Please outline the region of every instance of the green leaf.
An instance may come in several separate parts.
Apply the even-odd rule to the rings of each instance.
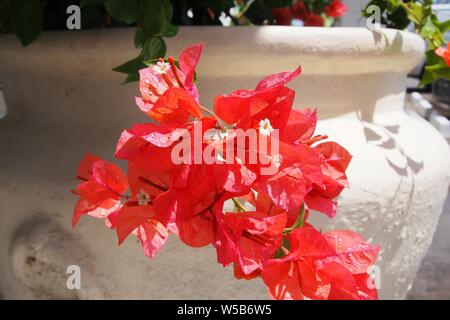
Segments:
[[[126,62],[121,65],[114,68],[113,67],[113,71],[114,71],[127,74],[132,74],[137,73],[138,70],[144,67],[143,63],[144,57],[143,59],[143,54],[140,54],[139,56]]]
[[[445,33],[450,30],[450,18],[449,20],[442,22],[438,24],[439,28],[443,34],[444,33]]]
[[[425,68],[420,84],[423,86],[434,82],[440,78],[450,79],[450,67],[446,65],[442,58],[436,55],[433,50],[427,51],[427,65]]]
[[[272,17],[271,9],[264,5],[262,2],[258,1],[254,1],[246,7],[243,7],[241,10],[250,23],[254,24],[259,25],[263,24],[265,21],[269,21],[273,20],[273,15]]]
[[[92,5],[98,4],[102,4],[106,1],[108,0],[81,0],[80,2],[80,6],[81,8]]]
[[[444,39],[444,35],[439,28],[438,23],[433,20],[432,15],[430,15],[425,19],[425,23],[424,24],[420,30],[420,34],[424,39],[428,39],[429,41],[430,47],[431,49],[435,49],[443,45]]]
[[[163,39],[159,37],[153,37],[155,38],[148,39],[145,43],[143,49],[143,55],[145,60],[161,58],[165,56],[166,50],[166,45]]]
[[[283,239],[281,247],[275,252],[274,257],[276,259],[277,259],[281,258],[285,256],[285,254],[282,249],[283,246],[288,252],[291,248],[291,245],[289,241],[286,237],[283,237]]]
[[[139,81],[139,75],[138,73],[134,73],[127,76],[127,77],[122,84],[130,83],[132,82]]]
[[[123,73],[128,75],[124,83],[127,83],[139,80],[139,70],[146,67],[145,61],[151,59],[156,59],[160,57],[164,57],[166,50],[166,45],[162,38],[156,37],[147,40],[144,44],[141,53],[136,58],[132,59],[117,67],[113,68],[113,71]]]
[[[148,36],[163,36],[167,29],[170,31],[170,23],[172,19],[173,10],[170,1],[168,0],[155,1],[151,0],[143,0],[143,6],[142,15],[140,23],[144,33]],[[172,32],[167,32],[170,34]]]
[[[35,40],[39,35],[42,29],[43,25],[43,8],[38,0],[16,0],[13,4],[11,10],[11,25],[14,32],[19,38],[23,46],[26,46]]]
[[[263,0],[264,5],[270,8],[271,8],[290,7],[292,4],[292,0]]]
[[[134,40],[134,44],[136,48],[143,48],[144,43],[145,41],[145,37],[143,32],[142,29],[137,29],[135,33]]]
[[[138,17],[139,5],[139,0],[126,0],[128,1],[120,0],[106,0],[105,7],[108,13],[114,18],[127,24],[131,24],[137,21]]]
[[[424,86],[432,83],[439,79],[439,76],[438,76],[434,73],[426,69],[425,69],[421,79],[420,86]]]
[[[179,27],[170,23],[166,26],[164,33],[163,31],[163,36],[166,37],[173,37],[178,33]]]
[[[442,62],[442,63],[436,65],[428,66],[424,69],[433,73],[439,77],[447,79],[450,79],[450,67],[446,65],[446,64]]]
[[[407,11],[408,17],[411,21],[417,25],[421,25],[424,18],[425,17],[424,10],[423,6],[421,4],[413,2],[410,2],[403,5],[409,9]]]
[[[154,59],[145,60],[143,63],[145,64],[143,65],[150,66],[148,67],[155,65],[158,61],[159,59],[158,58],[154,58]]]
[[[424,38],[428,37],[437,31],[438,29],[433,22],[430,16],[428,16],[425,20],[425,22],[422,28],[421,27],[420,35]]]

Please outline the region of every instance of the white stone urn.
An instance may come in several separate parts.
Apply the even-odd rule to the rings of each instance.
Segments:
[[[117,138],[123,129],[148,120],[134,104],[137,84],[120,85],[123,75],[112,72],[111,68],[136,55],[132,45],[133,29],[113,29],[97,31],[44,33],[38,41],[24,49],[13,36],[1,36],[0,41],[0,75],[9,115],[0,122],[0,293],[6,298],[108,298],[263,299],[269,297],[261,280],[245,281],[234,280],[232,271],[217,264],[213,248],[194,249],[187,247],[174,237],[154,261],[144,256],[138,243],[132,237],[119,247],[114,234],[97,219],[83,219],[75,231],[69,226],[76,197],[69,192],[76,185],[75,170],[84,153],[89,152],[111,159]],[[211,107],[214,95],[242,88],[253,88],[259,79],[269,74],[292,69],[300,63],[303,67],[303,75],[289,85],[297,91],[295,106],[299,108],[307,106],[319,108],[319,130],[345,146],[355,156],[348,171],[351,188],[340,197],[338,215],[333,221],[316,213],[310,216],[323,230],[345,228],[359,231],[370,241],[381,245],[382,249],[378,262],[381,281],[380,296],[385,299],[403,299],[410,287],[421,261],[431,241],[448,190],[450,170],[450,153],[447,143],[427,122],[404,112],[406,75],[423,57],[424,45],[419,37],[410,33],[384,29],[377,33],[357,28],[242,27],[230,28],[208,27],[186,27],[167,43],[170,54],[175,55],[188,44],[204,42],[205,48],[198,70],[201,103]],[[81,290],[67,290],[67,268],[72,265],[80,266]]]

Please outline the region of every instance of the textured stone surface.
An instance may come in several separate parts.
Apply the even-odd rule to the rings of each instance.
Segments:
[[[426,256],[423,261],[415,280],[413,287],[408,296],[408,299],[450,299],[450,236],[449,232],[450,228],[450,195],[447,199],[446,204],[431,246]]]

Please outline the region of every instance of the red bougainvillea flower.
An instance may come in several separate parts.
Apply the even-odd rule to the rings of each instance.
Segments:
[[[303,1],[298,1],[292,5],[291,10],[292,14],[295,19],[304,20],[308,16],[309,12],[307,7]]]
[[[319,15],[312,13],[310,13],[304,20],[304,24],[305,26],[318,27],[322,27],[324,26],[324,22],[323,18]]]
[[[341,1],[343,0],[333,0],[331,4],[325,8],[325,11],[328,16],[333,18],[337,18],[342,16],[346,14],[348,10],[348,7]]]
[[[118,240],[120,245],[130,233],[134,233],[141,241],[143,249],[146,255],[153,258],[161,249],[168,237],[168,230],[157,220],[154,207],[158,205],[158,197],[166,191],[165,185],[169,182],[161,176],[157,177],[153,174],[148,172],[130,161],[128,169],[128,177],[131,191],[131,195],[121,209],[114,213],[109,219],[111,222],[111,227],[117,231]]]
[[[332,142],[324,142],[313,148],[320,156],[323,160],[322,165],[323,183],[323,187],[321,188],[314,186],[312,191],[308,193],[305,199],[307,206],[311,209],[325,213],[332,219],[336,214],[337,203],[333,199],[335,198],[342,192],[344,188],[349,186],[345,172],[352,158],[348,151],[336,143]]]
[[[282,232],[286,228],[287,216],[286,212],[271,216],[260,212],[226,213],[223,217],[223,221],[222,232],[216,245],[218,252],[219,262],[227,265],[234,262],[238,264],[245,275],[249,275],[262,268],[263,263],[272,257],[276,250],[280,247],[282,240]],[[220,250],[229,250],[230,254],[223,254]],[[228,260],[220,259],[227,256]]]
[[[253,116],[269,106],[284,99],[291,99],[288,101],[293,102],[294,92],[290,89],[283,86],[293,80],[301,74],[301,67],[298,68],[292,72],[284,72],[269,76],[259,82],[255,90],[238,90],[226,95],[217,96],[214,101],[214,109],[217,116],[229,124],[235,124],[245,119]]]
[[[291,72],[284,72],[269,76],[259,82],[255,90],[242,90],[234,92],[228,95],[216,97],[215,102],[216,114],[227,123],[236,123],[236,127],[244,129],[258,128],[262,120],[271,127],[280,131],[279,152],[279,170],[273,175],[261,175],[258,179],[258,190],[268,194],[275,204],[284,210],[288,211],[299,209],[306,196],[314,187],[323,188],[322,161],[319,155],[315,153],[310,146],[316,123],[316,114],[308,109],[303,111],[291,111],[294,98],[294,91],[283,86],[301,74],[301,67]],[[249,166],[253,168],[258,171],[258,166]]]
[[[272,11],[272,16],[274,17],[276,26],[277,25],[291,25],[292,19],[292,14],[290,8],[286,7],[281,7],[279,8],[273,8]]]
[[[216,249],[218,262],[225,266],[233,264],[235,277],[248,280],[260,276],[275,299],[377,299],[377,291],[369,285],[368,267],[374,264],[379,247],[367,244],[356,233],[349,231],[333,231],[323,234],[317,231],[306,221],[317,210],[332,218],[336,213],[336,198],[348,184],[346,172],[352,156],[336,142],[322,142],[329,137],[316,134],[317,112],[311,109],[293,110],[295,91],[285,86],[301,74],[301,68],[268,76],[259,82],[254,90],[244,89],[216,97],[214,101],[215,114],[205,118],[200,111],[211,112],[200,106],[197,89],[194,83],[194,73],[202,49],[202,45],[194,45],[184,50],[176,64],[173,58],[156,60],[156,64],[140,71],[140,86],[142,97],[136,99],[139,107],[158,123],[137,124],[121,133],[114,157],[128,161],[127,176],[117,166],[90,154],[81,161],[77,173],[80,183],[73,192],[79,196],[73,215],[73,226],[84,214],[105,219],[106,225],[117,233],[119,245],[132,233],[140,239],[144,254],[153,259],[162,248],[171,232],[191,247],[201,247],[212,244]],[[238,146],[239,132],[256,133],[255,145],[246,140]],[[248,161],[251,154],[258,155],[257,162]],[[234,204],[235,210],[229,210],[228,204]]]
[[[140,70],[140,79],[139,86],[142,97],[136,97],[136,103],[140,109],[154,119],[162,123],[181,121],[187,121],[190,115],[197,118],[201,117],[201,113],[198,104],[198,92],[194,82],[195,69],[201,54],[203,46],[200,44],[186,48],[181,54],[179,60],[179,69],[176,65],[174,59],[170,57],[167,61],[161,59],[154,65]]]
[[[120,168],[113,164],[105,161],[94,155],[86,155],[81,162],[78,168],[77,177],[81,182],[73,192],[80,196],[73,213],[72,225],[75,227],[82,215],[89,215],[98,218],[106,218],[110,213],[119,209],[121,204],[121,196],[128,190],[128,183],[127,178]]]
[[[439,48],[435,50],[435,52],[438,56],[442,57],[445,63],[449,66],[450,66],[450,43],[448,43],[447,46],[447,48]]]
[[[371,246],[366,243],[356,234],[350,231],[335,231],[323,235],[311,227],[296,229],[289,237],[291,247],[288,255],[280,259],[274,259],[267,262],[264,266],[262,273],[262,277],[269,289],[271,295],[276,299],[359,299],[363,300],[370,299],[377,299],[377,292],[368,285],[367,268],[373,264],[379,251],[378,246]]]

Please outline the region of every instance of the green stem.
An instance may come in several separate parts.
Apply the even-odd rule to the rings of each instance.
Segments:
[[[239,211],[240,212],[245,212],[246,210],[244,206],[235,198],[232,198],[232,200],[234,204]]]
[[[305,208],[304,202],[301,207],[301,210],[299,214],[295,223],[289,228],[284,229],[284,233],[289,233],[299,228],[301,228],[304,226]]]
[[[207,108],[200,105],[199,104],[200,109],[205,112],[209,114],[214,117],[216,121],[217,121],[221,128],[226,129],[226,127],[225,125],[219,117],[212,111]]]

